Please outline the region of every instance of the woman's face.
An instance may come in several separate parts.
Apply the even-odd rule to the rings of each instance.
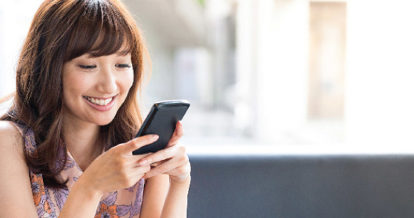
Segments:
[[[101,125],[109,124],[114,118],[118,110],[124,101],[133,82],[134,78],[133,68],[131,62],[131,54],[124,55],[120,53],[116,53],[107,56],[95,57],[86,54],[66,62],[63,67],[63,103],[65,120],[71,121],[81,121]]]

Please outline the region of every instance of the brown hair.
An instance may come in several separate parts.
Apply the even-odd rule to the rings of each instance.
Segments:
[[[131,54],[132,64],[134,71],[134,81],[125,101],[118,111],[113,121],[109,124],[100,128],[100,139],[107,150],[112,145],[119,144],[132,139],[142,121],[136,94],[140,89],[143,77],[143,61],[146,50],[140,32],[133,19],[121,2],[114,0],[45,0],[36,13],[25,41],[18,63],[16,79],[16,92],[13,105],[7,114],[0,119],[22,123],[34,131],[37,148],[34,153],[25,152],[26,161],[29,167],[37,173],[42,173],[46,185],[51,187],[64,188],[66,181],[57,181],[56,177],[63,169],[64,165],[56,165],[56,161],[61,158],[57,152],[62,143],[62,115],[62,71],[64,63],[83,54],[88,53],[96,57],[115,53],[126,45],[127,51]],[[66,163],[67,155],[65,151],[64,159]]]

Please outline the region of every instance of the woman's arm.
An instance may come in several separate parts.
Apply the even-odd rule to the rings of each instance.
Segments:
[[[115,146],[95,159],[88,167],[79,179],[73,186],[66,201],[59,217],[94,217],[100,200],[104,193],[110,192],[124,188],[130,187],[140,180],[144,174],[150,170],[150,165],[141,166],[137,166],[137,162],[146,155],[132,155],[132,151],[153,142],[158,138],[151,135],[144,136],[136,138],[126,143]]]
[[[169,176],[164,174],[165,175],[158,175],[150,178],[146,180],[145,188],[144,192],[143,203],[140,218],[166,218],[171,217],[175,218],[180,217],[186,217],[187,211],[187,197],[190,184],[190,177],[183,182],[179,182],[169,181]]]
[[[153,177],[146,179],[141,211],[140,218],[160,218],[164,204],[168,193],[169,187],[169,179],[168,175],[158,175]]]
[[[164,206],[161,218],[187,217],[187,201],[191,178],[192,177],[188,176],[187,179],[181,182],[177,182],[172,180],[170,180],[170,187]]]
[[[102,194],[89,187],[87,181],[82,180],[82,175],[77,182],[72,186],[71,190],[59,215],[59,218],[70,217],[94,217],[100,200],[102,196]]]
[[[101,197],[104,193],[120,189],[129,187],[136,183],[144,174],[150,170],[150,166],[137,166],[136,162],[140,160],[143,156],[133,156],[132,151],[155,141],[150,135],[134,139],[124,144],[119,145],[112,148],[97,158],[92,163],[73,186],[65,203],[59,217],[94,217]],[[25,161],[23,148],[24,144],[22,137],[17,129],[10,122],[4,121],[0,121],[0,176],[0,202],[0,217],[38,217],[34,203],[29,175],[29,170]]]
[[[0,121],[0,175],[2,175],[0,179],[0,210],[0,217],[38,217],[33,198],[32,189],[30,180],[28,167],[25,161],[23,148],[24,146],[22,136],[14,126],[14,125],[7,121]],[[72,189],[62,211],[59,217],[94,217],[100,197],[92,194],[83,188],[89,187],[78,182],[82,179],[79,179]]]
[[[168,218],[185,218],[187,215],[187,198],[191,179],[190,174],[191,168],[185,147],[176,145],[178,141],[183,135],[183,130],[181,122],[177,122],[175,131],[166,148],[143,158],[139,161],[140,165],[150,164],[155,165],[143,178],[147,178],[148,185],[145,186],[143,205],[140,218],[151,218],[155,217]]]
[[[0,217],[38,217],[34,204],[29,175],[29,170],[25,161],[23,147],[24,146],[22,137],[16,128],[9,121],[0,121],[0,201]]]

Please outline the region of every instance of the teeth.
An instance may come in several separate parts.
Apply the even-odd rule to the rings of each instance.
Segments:
[[[111,102],[113,98],[105,99],[107,100],[93,98],[91,97],[86,97],[87,100],[95,104],[103,106],[106,105]]]

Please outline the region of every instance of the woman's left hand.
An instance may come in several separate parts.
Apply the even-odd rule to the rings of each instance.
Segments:
[[[172,182],[185,182],[190,176],[191,167],[188,156],[187,156],[185,147],[177,144],[178,140],[182,137],[183,133],[183,129],[182,125],[180,121],[178,121],[173,135],[169,141],[166,148],[155,153],[149,155],[137,162],[141,165],[145,165],[150,164],[155,167],[145,174],[144,178],[149,178],[161,174],[168,174]]]

